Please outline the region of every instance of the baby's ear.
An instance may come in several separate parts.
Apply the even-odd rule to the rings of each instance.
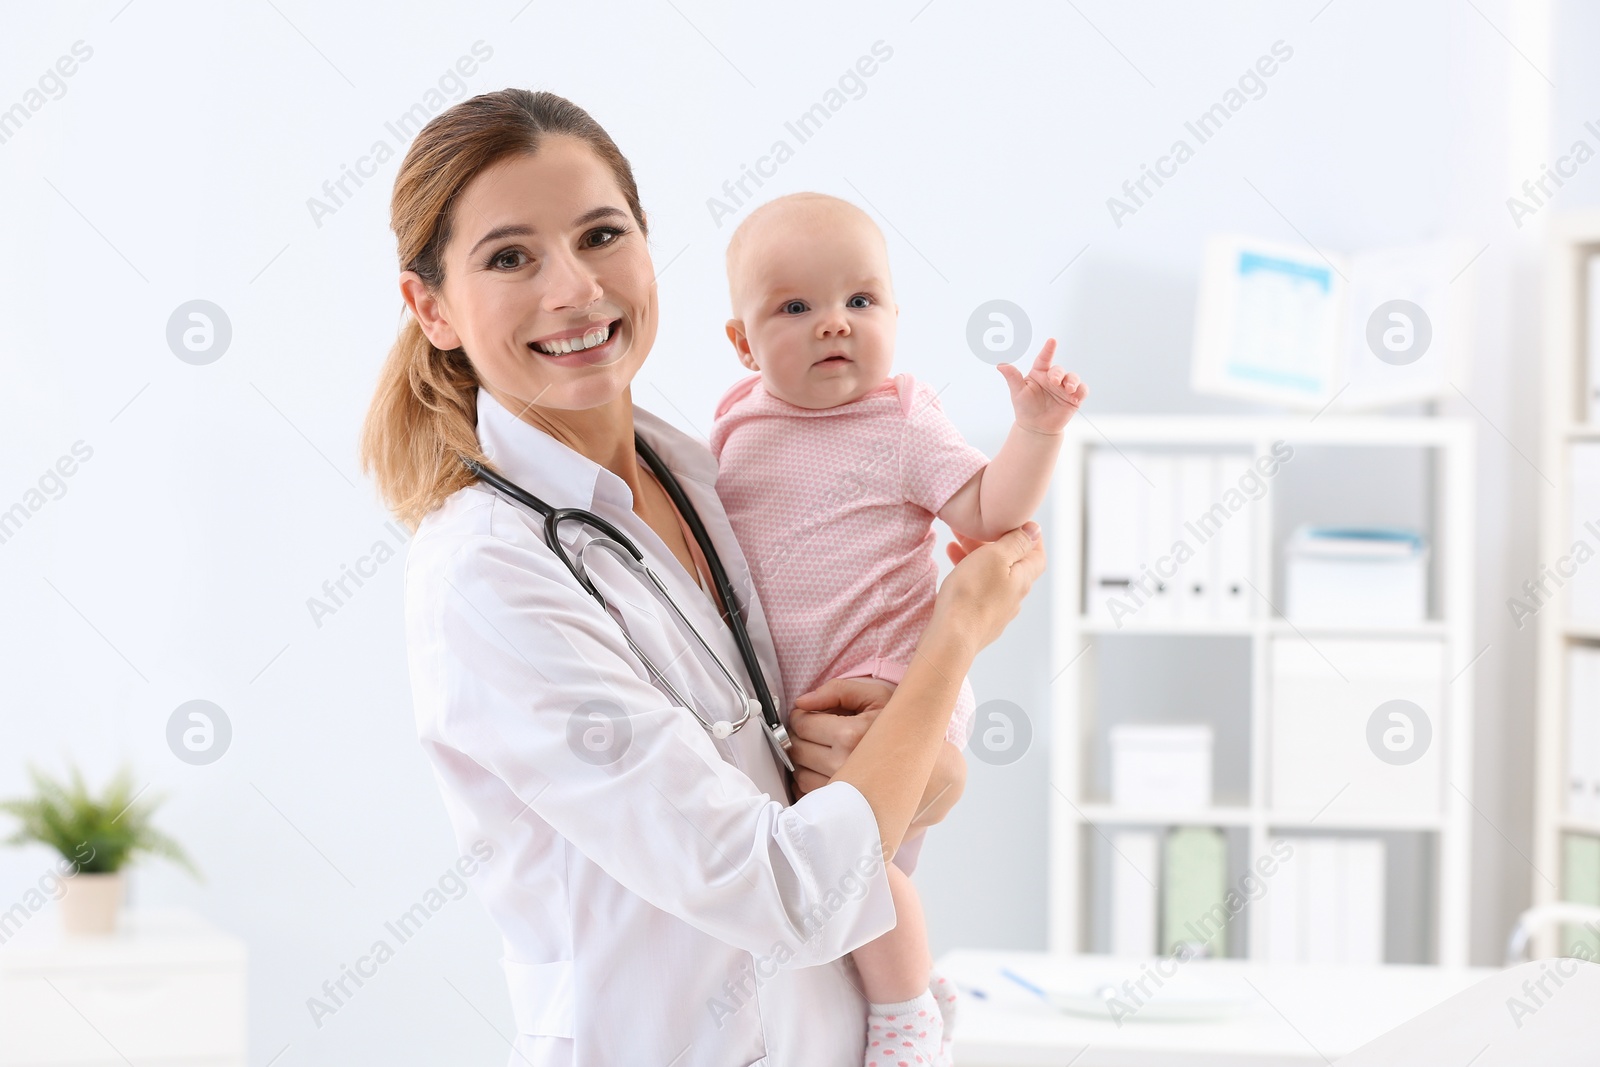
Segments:
[[[760,371],[759,366],[753,356],[746,337],[742,321],[738,319],[729,319],[725,327],[727,336],[734,346],[739,360],[746,369],[753,371]]]

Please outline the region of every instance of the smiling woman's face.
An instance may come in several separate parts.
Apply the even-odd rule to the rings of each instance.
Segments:
[[[483,171],[465,187],[454,206],[451,238],[443,254],[445,279],[440,294],[429,293],[417,274],[402,272],[401,285],[428,338],[439,349],[463,348],[486,389],[511,412],[524,417],[530,407],[587,411],[621,398],[653,344],[658,324],[654,270],[645,240],[609,168],[584,142],[568,136],[547,137],[536,153],[515,156]]]

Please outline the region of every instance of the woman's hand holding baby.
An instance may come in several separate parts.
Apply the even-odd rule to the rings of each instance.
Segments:
[[[875,677],[833,678],[812,691],[797,697],[789,718],[789,728],[793,745],[791,756],[796,767],[795,780],[798,792],[802,795],[829,782],[870,726],[894,691],[894,686]]]
[[[788,720],[794,746],[791,756],[795,764],[795,784],[800,796],[829,783],[870,727],[894,691],[893,684],[868,676],[830,679],[815,690],[797,698]],[[963,793],[967,768],[961,749],[946,741],[941,749],[910,828],[936,824],[946,816]]]
[[[958,544],[951,544],[946,550],[956,566],[940,586],[935,603],[934,621],[929,626],[975,641],[974,654],[997,639],[1018,611],[1034,580],[1044,571],[1047,560],[1039,525],[1031,520],[988,544],[957,533]]]
[[[1009,387],[1017,426],[1039,434],[1059,434],[1077,411],[1088,394],[1087,387],[1077,376],[1052,362],[1056,341],[1051,337],[1045,342],[1026,376],[1012,364],[1000,363],[999,368]]]

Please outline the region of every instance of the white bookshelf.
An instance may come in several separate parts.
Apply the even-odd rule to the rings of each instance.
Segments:
[[[1553,220],[1547,238],[1544,284],[1543,379],[1544,385],[1541,453],[1539,563],[1553,563],[1571,550],[1568,446],[1574,442],[1600,440],[1600,424],[1588,422],[1585,322],[1590,311],[1586,306],[1586,264],[1589,254],[1600,253],[1600,210],[1560,215]],[[1563,877],[1562,836],[1567,833],[1600,836],[1600,823],[1567,815],[1565,786],[1567,782],[1566,659],[1569,647],[1600,644],[1600,621],[1574,622],[1569,615],[1567,598],[1559,591],[1535,617],[1537,654],[1533,901],[1537,905],[1560,900]],[[1558,952],[1558,932],[1552,928],[1537,934],[1534,947],[1539,955],[1548,956]]]
[[[1050,567],[1053,610],[1050,769],[1050,948],[1063,954],[1091,951],[1089,883],[1093,835],[1122,827],[1210,826],[1247,842],[1246,865],[1267,854],[1271,837],[1302,831],[1409,832],[1421,835],[1431,868],[1427,905],[1435,963],[1459,967],[1468,964],[1472,774],[1473,656],[1474,427],[1464,419],[1343,417],[1323,413],[1319,417],[1101,416],[1070,423],[1055,485]],[[1277,615],[1283,605],[1273,566],[1288,532],[1275,526],[1274,503],[1283,473],[1267,480],[1267,492],[1233,519],[1252,523],[1250,617],[1234,622],[1187,621],[1140,624],[1137,617],[1109,623],[1084,613],[1087,460],[1090,449],[1150,450],[1183,449],[1268,455],[1277,440],[1336,456],[1339,446],[1426,449],[1433,453],[1429,482],[1430,616],[1420,624],[1388,627],[1297,626]],[[1431,744],[1441,746],[1438,818],[1348,820],[1312,812],[1273,810],[1269,804],[1268,665],[1272,640],[1317,640],[1322,637],[1442,641],[1446,679]],[[1221,804],[1198,812],[1123,810],[1085,792],[1096,716],[1096,660],[1110,635],[1161,635],[1173,638],[1228,636],[1248,644],[1248,803]],[[1244,912],[1249,957],[1263,959],[1265,908],[1251,907]]]

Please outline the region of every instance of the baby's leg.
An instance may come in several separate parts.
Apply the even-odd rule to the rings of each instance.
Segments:
[[[864,1067],[887,1067],[904,1062],[916,1067],[946,1067],[951,1063],[949,1043],[943,1039],[943,1016],[938,1001],[930,988],[931,956],[920,900],[909,877],[892,863],[886,867],[897,919],[895,928],[852,953],[869,1005]]]
[[[862,978],[864,994],[870,1003],[891,1003],[909,1000],[928,990],[932,961],[920,899],[909,877],[892,862],[886,868],[897,921],[895,928],[853,951],[852,957]]]

